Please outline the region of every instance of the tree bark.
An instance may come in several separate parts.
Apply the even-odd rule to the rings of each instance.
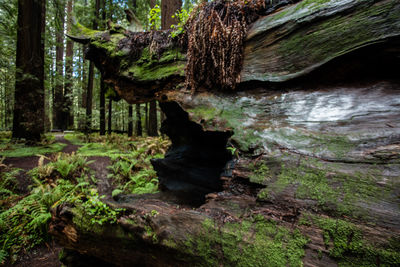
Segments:
[[[65,12],[64,13],[65,5],[65,1],[56,1],[54,3],[56,10],[56,20],[58,24],[56,36],[56,66],[55,93],[54,97],[53,110],[54,113],[53,118],[53,127],[60,130],[65,130],[65,125],[64,113],[63,109],[64,107],[63,80],[63,74],[64,52],[64,26],[65,22],[64,18]]]
[[[149,120],[148,135],[151,136],[158,136],[158,132],[157,112],[157,102],[155,101],[151,101],[149,107]]]
[[[128,135],[130,138],[133,134],[133,108],[131,104],[130,104],[128,108]]]
[[[136,136],[142,136],[142,124],[141,117],[140,104],[136,104]]]
[[[172,18],[172,17],[175,13],[177,11],[181,8],[182,4],[182,0],[162,0],[161,3],[161,29],[164,30],[170,29],[170,26],[178,23],[177,17]]]
[[[100,80],[100,135],[105,135],[105,128],[106,130],[105,123],[105,116],[106,118],[105,111],[105,91],[106,89],[103,78],[103,75],[101,75]],[[102,0],[101,3],[102,14],[101,29],[104,24],[106,19],[105,4],[105,0]]]
[[[94,68],[94,63],[91,61],[89,65],[88,84],[86,96],[86,116],[85,131],[86,133],[90,133],[92,124],[91,122],[92,118],[92,108],[93,88]],[[99,16],[100,0],[96,0],[95,8],[94,12],[93,29],[96,30],[98,26],[97,19]]]
[[[109,99],[108,112],[108,134],[111,134],[112,130],[112,99]]]
[[[74,123],[73,108],[72,110],[73,104],[72,86],[73,84],[72,80],[73,74],[72,76],[73,68],[73,52],[74,42],[68,38],[66,45],[66,59],[65,73],[64,96],[64,108],[65,124],[64,128],[67,129],[73,128]],[[68,0],[67,7],[67,32],[71,32],[72,20],[72,14],[73,0]]]
[[[24,138],[30,141],[39,141],[44,131],[44,37],[44,31],[45,1],[39,0],[34,1],[28,0],[18,0],[18,19],[16,65],[15,99],[14,108],[13,129],[12,138]]]
[[[105,97],[105,84],[102,78],[101,77],[100,86],[100,135],[105,135]],[[110,117],[110,114],[109,115]]]

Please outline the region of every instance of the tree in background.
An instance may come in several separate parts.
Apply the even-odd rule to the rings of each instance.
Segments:
[[[16,66],[15,100],[14,105],[13,131],[12,134],[13,138],[24,138],[30,141],[39,141],[44,131],[44,43],[45,17],[45,0],[18,0],[17,39]]]
[[[105,99],[106,87],[103,78],[101,74],[100,81],[100,135],[105,135]],[[106,16],[106,9],[105,0],[101,0],[101,15],[102,13],[101,20],[101,25],[100,29],[103,30],[105,29],[104,24],[105,26]],[[109,108],[109,118],[111,118],[110,107]],[[108,130],[110,134],[111,131],[110,126]]]
[[[93,90],[94,68],[94,64],[91,60],[89,66],[88,83],[86,95],[86,115],[85,132],[88,133],[91,131],[92,125],[92,106]],[[94,11],[93,26],[93,30],[97,30],[98,25],[97,21],[99,16],[100,2],[100,0],[96,0],[95,5]]]
[[[53,111],[53,127],[60,130],[64,130],[65,125],[64,120],[64,102],[63,83],[64,76],[63,72],[64,66],[64,38],[65,6],[65,2],[62,0],[58,1],[53,1],[55,7],[56,13],[56,72],[54,88]]]
[[[66,44],[65,67],[65,73],[64,96],[63,107],[64,115],[64,120],[63,120],[65,124],[63,128],[65,129],[69,129],[73,128],[74,123],[73,108],[72,110],[73,104],[73,97],[72,93],[73,89],[72,87],[73,83],[72,81],[73,75],[72,76],[73,68],[73,52],[74,42],[68,38]],[[67,5],[67,32],[71,32],[72,22],[73,24],[72,17],[73,0],[68,0]]]
[[[18,6],[17,1],[0,1],[0,8],[1,12],[0,21],[0,91],[0,129],[4,130],[8,130],[12,129],[12,121],[14,92],[15,84],[14,86],[15,76],[15,63],[17,31],[17,22]]]

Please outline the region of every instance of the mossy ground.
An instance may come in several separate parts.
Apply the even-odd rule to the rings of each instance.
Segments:
[[[9,157],[24,157],[28,156],[41,155],[53,153],[61,151],[66,145],[61,143],[56,143],[55,140],[54,135],[50,134],[46,134],[42,142],[35,145],[26,145],[25,143],[15,142],[11,139],[11,132],[5,132],[1,134],[0,141],[0,156]]]

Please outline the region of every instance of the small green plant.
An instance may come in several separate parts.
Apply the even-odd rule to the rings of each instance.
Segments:
[[[107,223],[111,224],[116,223],[118,215],[124,210],[122,209],[113,209],[100,200],[105,196],[100,196],[95,188],[89,191],[88,199],[82,205],[84,210],[91,218],[90,220],[92,224],[97,224],[102,225]]]
[[[191,13],[193,10],[193,8],[190,8],[188,12],[186,9],[183,9],[179,10],[171,17],[173,18],[177,18],[178,22],[178,24],[171,25],[171,27],[173,30],[170,35],[173,39],[174,38],[178,36],[183,33],[184,33],[184,27],[186,23],[189,18]]]
[[[46,158],[52,161],[46,165],[43,164],[45,157],[41,156],[39,160],[38,167],[29,172],[33,177],[43,180],[48,180],[50,183],[57,179],[63,179],[74,180],[78,177],[80,177],[85,173],[89,172],[89,167],[87,166],[93,162],[88,160],[84,157],[75,153],[69,154],[60,153],[51,158]]]
[[[151,9],[149,13],[148,18],[149,25],[151,30],[156,30],[160,28],[161,24],[161,8],[157,5],[155,5],[154,8]]]

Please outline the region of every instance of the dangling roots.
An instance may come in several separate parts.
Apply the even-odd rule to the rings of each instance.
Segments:
[[[255,0],[247,2],[242,0],[234,2],[227,0],[218,0],[201,6],[193,13],[186,26],[187,38],[187,46],[186,87],[192,90],[196,90],[202,87],[209,89],[219,89],[224,90],[231,89],[235,89],[236,85],[240,80],[240,74],[243,57],[243,44],[247,31],[247,26],[258,18],[260,10],[265,10],[266,5],[265,1]]]

